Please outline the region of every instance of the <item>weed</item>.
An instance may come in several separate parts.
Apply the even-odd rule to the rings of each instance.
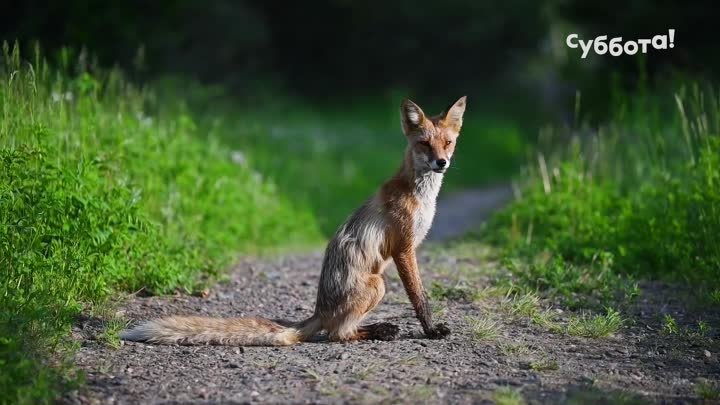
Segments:
[[[546,310],[538,312],[532,315],[531,319],[533,323],[551,332],[556,333],[561,333],[563,329],[561,325],[556,321],[556,313],[550,309],[546,309]]]
[[[593,338],[602,338],[610,336],[614,334],[623,326],[624,322],[619,313],[611,308],[606,308],[606,315],[584,316],[573,316],[568,323],[566,331],[569,335]]]
[[[491,318],[492,317],[486,315],[482,317],[467,317],[466,321],[470,325],[474,340],[494,340],[499,334],[499,323]]]
[[[664,334],[671,335],[676,335],[680,333],[680,329],[678,325],[676,320],[669,314],[664,314],[662,322],[662,329],[661,329]]]
[[[706,337],[711,332],[711,328],[707,322],[698,319],[697,324],[697,334],[702,337]]]
[[[717,305],[720,305],[720,289],[716,289],[710,292],[710,301]]]
[[[509,307],[511,313],[515,315],[519,315],[527,317],[535,324],[552,332],[560,332],[562,328],[555,320],[556,314],[550,309],[542,309],[540,306],[540,297],[535,293],[530,293],[509,295],[513,292],[510,290],[503,301],[504,306]]]
[[[98,336],[98,340],[103,342],[110,347],[114,349],[118,349],[121,345],[121,341],[119,337],[119,333],[129,325],[129,321],[119,318],[113,318],[105,323],[103,332]]]
[[[529,293],[519,296],[514,296],[511,302],[511,311],[513,314],[517,314],[529,317],[533,317],[539,312],[540,304],[540,300],[536,293]]]
[[[543,358],[538,360],[532,361],[529,365],[530,369],[537,372],[550,371],[558,370],[559,368],[557,361],[547,358]]]
[[[532,353],[535,349],[525,344],[516,344],[508,343],[506,344],[500,344],[498,347],[501,353],[507,356],[517,356],[526,355]]]

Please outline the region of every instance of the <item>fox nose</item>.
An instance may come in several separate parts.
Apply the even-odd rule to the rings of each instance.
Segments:
[[[447,160],[443,159],[438,159],[437,158],[436,163],[439,168],[444,168],[447,164]]]

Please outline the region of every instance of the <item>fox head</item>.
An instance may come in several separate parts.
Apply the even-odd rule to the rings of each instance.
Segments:
[[[466,105],[466,96],[463,96],[439,115],[434,117],[426,117],[421,108],[413,102],[407,99],[401,103],[401,122],[403,131],[408,140],[408,148],[412,163],[416,172],[427,172],[432,170],[437,173],[444,173],[450,166],[456,142],[462,126],[463,116]]]

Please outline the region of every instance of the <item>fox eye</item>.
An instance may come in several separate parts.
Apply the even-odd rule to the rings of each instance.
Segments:
[[[427,141],[420,141],[419,144],[423,146],[428,147],[428,148],[431,147],[430,143]]]
[[[453,143],[452,142],[451,140],[447,140],[445,143],[445,146],[448,146]]]

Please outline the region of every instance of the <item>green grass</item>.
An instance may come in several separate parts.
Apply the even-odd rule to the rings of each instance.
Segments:
[[[478,317],[467,317],[466,321],[469,325],[474,339],[479,341],[492,340],[498,337],[499,335],[500,324],[489,315],[485,315]]]
[[[128,327],[129,321],[122,319],[116,318],[112,318],[105,323],[103,332],[98,336],[98,340],[99,340],[115,350],[121,347],[121,341],[119,335],[120,331]]]
[[[521,393],[517,390],[510,387],[501,387],[494,391],[493,396],[493,400],[496,405],[523,405],[526,403]]]
[[[676,320],[669,314],[664,314],[662,322],[662,332],[665,334],[672,335],[679,334],[680,330]]]
[[[508,356],[520,356],[529,354],[536,350],[536,349],[526,344],[506,343],[502,343],[498,345],[498,348],[503,355]]]
[[[47,367],[64,363],[64,354],[73,348],[67,338],[73,318],[88,304],[101,303],[115,290],[163,293],[179,289],[190,291],[221,271],[237,252],[321,241],[320,228],[308,208],[291,202],[279,193],[276,185],[258,176],[252,169],[232,162],[230,151],[206,135],[189,114],[147,115],[155,101],[151,93],[127,83],[119,72],[82,70],[78,75],[68,73],[74,64],[65,53],[64,65],[52,69],[37,53],[32,64],[21,60],[18,50],[6,47],[0,71],[0,266],[0,361],[3,371],[0,381],[0,403],[48,403],[63,382],[56,374],[68,374],[60,367]]]
[[[558,365],[557,361],[547,358],[543,358],[538,360],[532,361],[529,365],[530,369],[536,372],[554,371],[559,369],[559,365]]]
[[[645,94],[617,97],[616,114],[612,120],[600,126],[561,127],[544,130],[536,147],[518,179],[519,198],[492,218],[483,234],[485,240],[503,249],[506,263],[515,283],[529,292],[536,291],[559,298],[569,307],[600,307],[634,298],[639,292],[635,278],[652,278],[692,284],[711,299],[717,292],[720,279],[720,99],[714,87],[685,86],[671,94],[659,93],[653,96]]]
[[[591,338],[605,338],[613,335],[619,331],[624,325],[624,320],[618,312],[608,307],[604,315],[585,316],[585,315],[571,317],[566,328],[566,332],[570,335]]]
[[[510,289],[503,302],[503,306],[513,315],[529,318],[532,323],[552,332],[559,333],[563,332],[563,328],[556,320],[556,313],[550,308],[542,309],[539,295],[535,293],[526,293],[522,294],[514,293]]]

